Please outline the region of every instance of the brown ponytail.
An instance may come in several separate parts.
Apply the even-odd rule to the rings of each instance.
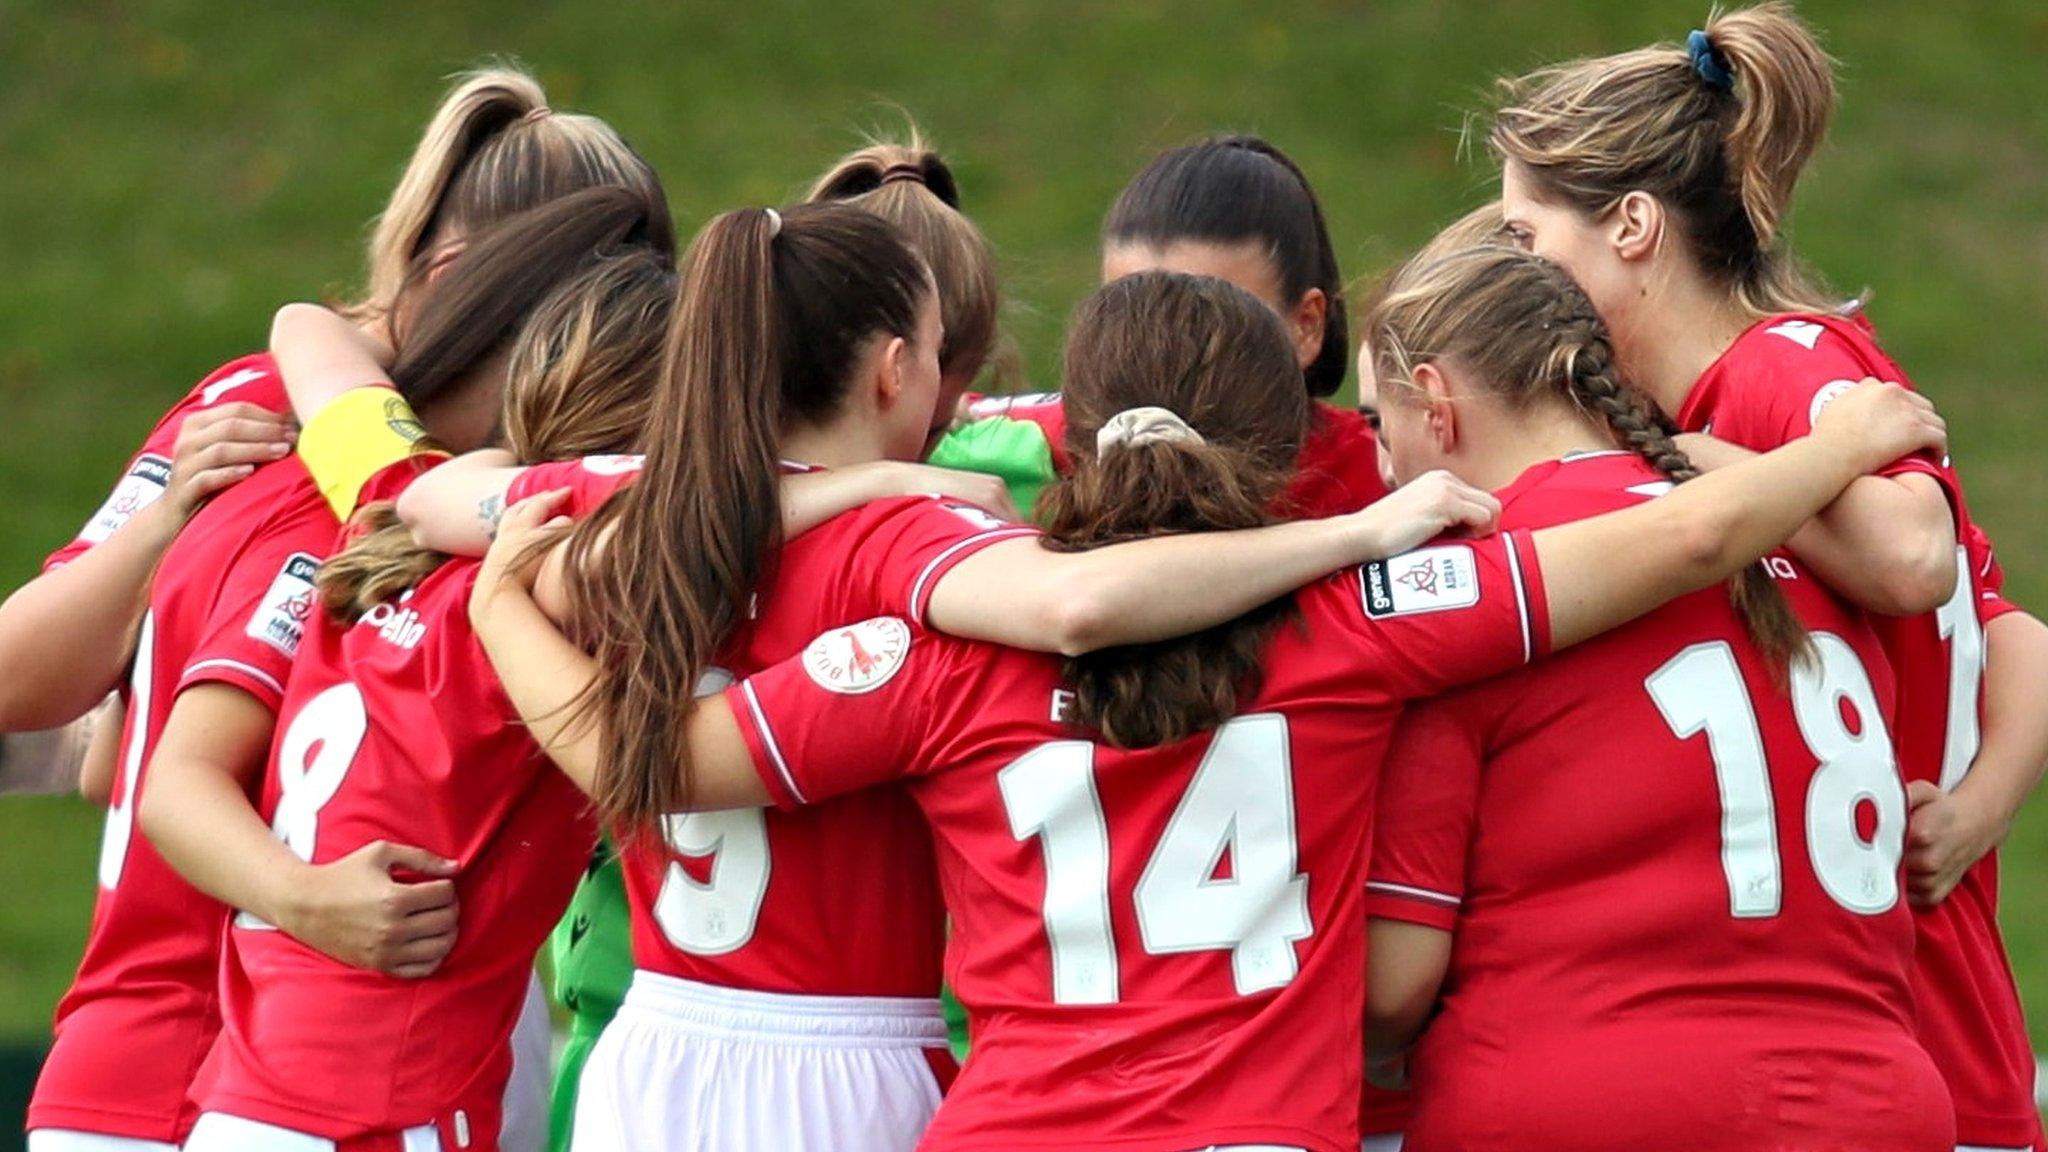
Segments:
[[[678,721],[719,647],[742,619],[780,535],[778,444],[785,427],[826,424],[839,414],[863,352],[877,336],[914,337],[917,316],[933,291],[926,267],[886,222],[864,210],[831,204],[726,213],[703,227],[684,259],[657,392],[647,426],[643,475],[571,534],[567,556],[571,632],[594,651],[601,673],[581,706],[596,710],[607,753],[593,796],[598,809],[631,835],[652,830],[664,816],[688,808],[690,765]]]
[[[1531,254],[1503,245],[1483,245],[1447,252],[1435,242],[1425,252],[1438,258],[1413,260],[1392,276],[1367,318],[1366,335],[1386,405],[1393,390],[1412,385],[1414,367],[1428,361],[1455,360],[1481,385],[1519,412],[1563,400],[1600,421],[1614,441],[1677,484],[1695,478],[1699,471],[1672,439],[1674,429],[1646,396],[1623,380],[1606,326],[1581,288],[1561,268]],[[1754,563],[1730,582],[1731,601],[1756,645],[1776,671],[1812,657],[1810,639],[1767,570]]]
[[[1021,376],[1021,358],[1001,340],[998,325],[1000,295],[993,253],[982,231],[960,210],[959,188],[950,168],[939,154],[929,148],[913,125],[907,144],[879,140],[842,158],[809,191],[807,202],[841,201],[873,212],[894,225],[929,266],[938,288],[945,337],[938,358],[943,376],[965,384],[977,378],[994,357],[996,391],[1008,391]]]
[[[580,249],[586,266],[559,283],[525,322],[511,351],[506,374],[503,424],[508,448],[524,463],[629,451],[637,445],[646,420],[675,284],[672,256],[653,247],[607,243]],[[388,502],[366,506],[352,523],[366,532],[321,566],[317,583],[323,607],[337,620],[347,624],[418,584],[449,559],[445,554],[420,547]],[[478,248],[479,258],[450,271],[450,288],[467,297],[473,284],[479,296],[518,298],[527,286],[502,282],[506,276],[546,275],[577,255],[578,235],[533,225],[521,218]],[[632,225],[620,197],[603,192],[584,194],[586,201],[619,201],[592,208],[584,217],[606,242]],[[578,198],[539,211],[546,214],[579,213]],[[517,263],[498,261],[489,253],[500,246],[523,256]]]
[[[1703,269],[1750,312],[1831,311],[1840,306],[1782,244],[1782,224],[1798,178],[1825,136],[1836,98],[1830,59],[1788,5],[1774,1],[1710,18],[1699,50],[1668,44],[1548,67],[1500,85],[1504,97],[1488,136],[1495,155],[1523,166],[1540,191],[1594,218],[1604,214],[1630,191],[1646,191],[1663,203]]]
[[[1105,285],[1079,307],[1070,326],[1064,359],[1067,438],[1075,469],[1046,490],[1040,505],[1049,548],[1077,551],[1163,534],[1234,529],[1266,524],[1299,450],[1310,410],[1291,343],[1277,317],[1254,296],[1219,279],[1147,271]],[[1291,611],[1291,600],[1280,600],[1216,628],[1171,641],[1103,650],[1065,661],[1066,679],[1075,697],[1068,719],[1112,746],[1134,748],[1169,743],[1226,722],[1259,687],[1262,651],[1272,628]],[[1200,441],[1151,442],[1096,451],[1096,432],[1120,411],[1149,406],[1170,409],[1201,437]]]
[[[403,291],[433,257],[436,246],[473,235],[513,215],[570,192],[601,185],[626,186],[667,211],[660,183],[650,167],[604,121],[585,115],[552,111],[538,81],[516,66],[502,65],[463,75],[438,106],[372,234],[368,250],[368,281],[365,299],[351,310],[358,321],[391,318]]]

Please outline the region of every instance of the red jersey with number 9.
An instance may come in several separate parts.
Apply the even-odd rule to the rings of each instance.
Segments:
[[[901,783],[932,825],[953,933],[947,976],[973,1021],[974,1053],[920,1146],[927,1149],[1102,1148],[1149,1152],[1252,1143],[1355,1152],[1362,1059],[1363,875],[1378,767],[1401,701],[1514,667],[1545,648],[1548,615],[1528,538],[1519,534],[1441,544],[1334,576],[1297,594],[1300,619],[1277,624],[1264,656],[1265,680],[1240,714],[1220,728],[1164,747],[1125,751],[1097,744],[1061,721],[1067,705],[1056,658],[919,633],[900,618],[875,619],[823,634],[797,659],[755,676],[727,694],[763,779],[783,810]]]
[[[679,815],[666,820],[664,841],[629,843],[622,858],[633,927],[635,963],[643,969],[717,986],[796,994],[924,998],[938,995],[945,918],[933,869],[930,835],[914,805],[898,792],[879,790],[800,812],[733,811]],[[919,497],[879,501],[840,516],[783,544],[745,622],[723,648],[709,690],[798,653],[819,631],[883,612],[922,618],[933,585],[951,568],[991,543],[1036,535],[1033,529],[1000,523],[973,506]],[[558,487],[571,490],[567,515],[583,516],[638,474],[637,457],[598,457],[586,461],[536,466],[524,472],[508,494],[513,501]]]
[[[1997,857],[1994,851],[1974,866],[1940,907],[1915,912],[1920,941],[1915,984],[1922,1040],[1949,1081],[1961,1144],[2006,1147],[2034,1145],[2043,1138],[2034,1098],[2035,1059],[1997,922]],[[1940,482],[1955,518],[1957,582],[1952,598],[1935,612],[1913,617],[1872,617],[1899,680],[1899,710],[1893,734],[1905,776],[1953,789],[1965,776],[1979,748],[1986,622],[2015,608],[2003,599],[1990,541],[1971,521],[1959,478],[1948,461],[1912,456],[1884,471],[1887,476],[1919,472]],[[1769,317],[1753,326],[1700,378],[1679,415],[1681,425],[1763,452],[1806,434],[1825,401],[1866,375],[1908,384],[1904,371],[1879,348],[1869,325],[1860,318],[1801,314]]]
[[[1763,561],[1813,636],[1819,662],[1793,668],[1788,687],[1775,681],[1719,587],[1695,593],[1541,664],[1410,708],[1390,752],[1368,890],[1369,914],[1456,932],[1440,1006],[1411,1060],[1417,1110],[1406,1136],[1411,1152],[1531,1148],[1862,1149],[1872,1152],[1945,1152],[1953,1142],[1942,1081],[1915,1039],[1909,983],[1914,938],[1898,875],[1907,809],[1888,733],[1894,684],[1870,627],[1782,553]],[[1638,504],[1670,486],[1636,455],[1608,451],[1537,465],[1500,492],[1503,526],[1534,530]]]

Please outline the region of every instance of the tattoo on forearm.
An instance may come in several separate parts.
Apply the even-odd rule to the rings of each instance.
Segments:
[[[491,540],[496,539],[504,511],[504,500],[501,494],[494,493],[484,497],[478,504],[477,515],[483,527],[486,537]]]

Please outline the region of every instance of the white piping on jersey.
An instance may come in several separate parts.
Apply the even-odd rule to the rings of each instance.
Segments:
[[[1460,907],[1463,901],[1460,897],[1427,889],[1383,881],[1369,881],[1365,884],[1368,890],[1409,898],[1424,902],[1455,908]]]
[[[1532,626],[1517,551],[1512,533],[1503,533],[1510,572],[1516,598],[1520,623],[1525,665],[1533,660]]]
[[[216,658],[199,662],[186,668],[180,685],[189,680],[194,674],[206,669],[219,667],[232,668],[260,681],[282,696],[284,691],[282,685],[273,677],[262,670],[236,660],[225,658]]]
[[[913,582],[909,603],[913,619],[920,624],[924,624],[926,584],[944,563],[963,549],[1010,536],[1038,535],[1038,529],[1025,527],[1009,527],[983,532],[959,541],[945,549],[927,563]]]
[[[1559,463],[1565,463],[1597,458],[1621,455],[1634,455],[1634,453],[1619,449],[1606,449],[1604,450],[1585,450],[1569,452],[1559,458]]]
[[[809,802],[796,782],[770,727],[750,681],[742,681],[741,688],[756,726],[782,780],[794,798],[800,803]]]

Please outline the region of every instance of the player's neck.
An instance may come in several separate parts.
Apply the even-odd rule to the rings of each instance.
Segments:
[[[805,425],[786,429],[780,439],[779,453],[784,460],[832,468],[886,459],[886,447],[879,429],[871,426],[863,427],[860,421],[841,419],[822,426]]]
[[[1630,382],[1650,396],[1667,415],[1676,416],[1702,374],[1732,345],[1754,319],[1729,297],[1728,293],[1704,282],[1697,273],[1675,271],[1654,288],[1629,317],[1628,351],[1621,358]]]
[[[1613,450],[1616,446],[1610,437],[1574,409],[1562,408],[1552,411],[1540,407],[1519,415],[1490,432],[1482,449],[1476,442],[1466,459],[1458,461],[1453,471],[1467,482],[1491,492],[1506,487],[1529,468],[1576,453]]]

